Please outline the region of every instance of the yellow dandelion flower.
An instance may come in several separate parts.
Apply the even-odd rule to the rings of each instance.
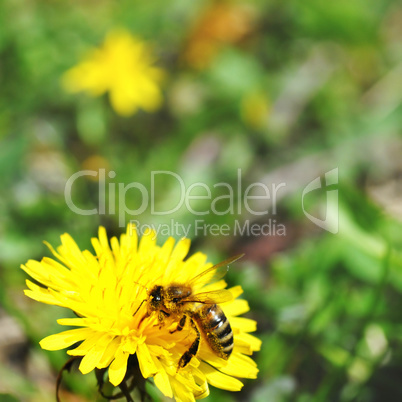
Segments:
[[[125,30],[120,29],[111,31],[107,36],[102,47],[92,50],[83,61],[66,72],[62,78],[63,85],[66,90],[73,93],[82,91],[86,91],[93,96],[99,96],[109,91],[110,101],[116,112],[124,116],[128,116],[136,112],[139,107],[146,111],[153,112],[160,106],[162,99],[159,83],[163,75],[162,70],[153,66],[154,60],[146,43],[135,37]]]
[[[186,259],[191,240],[184,238],[175,245],[174,238],[169,238],[161,248],[156,243],[156,234],[150,230],[144,234],[139,243],[135,226],[129,225],[126,233],[121,235],[120,241],[114,236],[109,243],[105,228],[99,227],[99,237],[91,239],[96,255],[87,250],[81,251],[69,234],[61,235],[61,245],[56,250],[47,244],[53,254],[59,261],[44,257],[41,262],[30,260],[22,267],[41,287],[28,279],[25,294],[36,301],[70,308],[79,317],[58,319],[60,325],[79,327],[46,337],[39,343],[44,350],[56,350],[67,348],[79,342],[79,346],[67,351],[70,356],[82,356],[79,369],[84,375],[95,369],[108,369],[109,381],[116,386],[121,385],[131,369],[129,358],[135,356],[137,365],[144,379],[151,378],[162,393],[179,401],[191,401],[205,397],[209,394],[208,384],[228,391],[239,391],[243,385],[239,378],[256,378],[258,370],[255,363],[249,356],[260,348],[261,341],[249,333],[256,330],[256,321],[238,316],[250,310],[247,301],[237,297],[243,292],[239,285],[227,290],[225,281],[212,279],[219,267],[206,262],[206,255],[199,252]],[[205,328],[213,328],[211,321],[218,317],[210,317],[209,323],[203,325],[200,311],[214,306],[209,299],[215,296],[225,300],[215,308],[223,311],[220,324],[230,323],[224,334],[215,329],[208,332]],[[161,292],[172,288],[172,283],[185,288],[190,282],[192,287],[191,291],[197,300],[174,294],[170,300],[166,300],[163,308],[156,307],[160,300]],[[186,307],[187,320],[174,312],[179,299]],[[225,355],[224,351],[227,347],[232,350]],[[194,345],[199,334],[200,344]]]

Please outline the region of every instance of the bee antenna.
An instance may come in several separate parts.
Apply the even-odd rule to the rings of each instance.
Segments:
[[[145,298],[140,304],[137,309],[133,315],[134,316],[135,316],[141,307],[142,305],[146,300]],[[135,281],[132,281],[136,284],[137,284],[142,287],[148,292],[148,288],[140,283]]]
[[[139,306],[133,315],[133,318],[135,316],[143,304],[146,300],[145,298],[140,304]]]

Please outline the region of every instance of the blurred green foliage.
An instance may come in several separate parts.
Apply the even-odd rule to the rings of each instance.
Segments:
[[[150,207],[134,218],[122,208],[138,209],[142,201],[140,191],[130,190],[114,199],[106,191],[106,206],[116,205],[115,213],[80,216],[67,207],[64,192],[68,177],[83,169],[114,171],[115,178],[106,177],[106,186],[138,182],[151,189],[151,171],[175,171],[188,186],[199,181],[211,188],[222,181],[236,187],[240,168],[243,191],[251,182],[286,183],[278,198],[275,220],[286,225],[286,236],[224,236],[216,237],[191,234],[193,247],[207,252],[211,261],[217,261],[238,250],[246,252],[245,260],[230,271],[228,282],[242,285],[251,306],[249,316],[257,320],[263,347],[256,357],[260,370],[259,380],[249,382],[237,395],[213,389],[209,400],[292,401],[401,401],[400,377],[402,373],[401,334],[402,257],[401,196],[401,119],[402,5],[393,0],[324,2],[319,0],[294,1],[256,0],[246,2],[130,1],[85,1],[3,0],[0,4],[0,314],[11,318],[22,340],[16,343],[16,353],[1,353],[0,400],[53,401],[54,376],[66,359],[65,352],[40,352],[38,340],[60,330],[55,320],[67,312],[26,300],[22,293],[25,275],[19,268],[20,263],[47,255],[42,240],[58,245],[60,233],[69,232],[82,248],[88,248],[99,224],[105,225],[111,235],[121,233],[120,220],[138,219],[143,224],[166,224],[173,220],[189,226],[199,219],[184,206],[168,216],[152,214]],[[157,66],[165,70],[163,107],[155,114],[140,112],[126,119],[112,111],[106,95],[99,98],[64,93],[60,83],[62,74],[81,60],[88,50],[101,44],[107,31],[115,27],[124,27],[153,46]],[[339,172],[339,233],[333,234],[320,230],[308,221],[301,208],[302,191],[309,181],[338,166]],[[99,207],[99,182],[86,176],[76,182],[72,196],[77,207],[88,209]],[[165,176],[156,180],[155,205],[160,211],[175,207],[179,196],[177,179]],[[76,394],[84,400],[96,399],[94,377],[67,374],[65,400]],[[201,216],[207,224],[231,225],[257,217],[250,216],[236,193],[235,207],[242,206],[241,213]],[[326,202],[325,190],[306,197],[306,210],[315,215]],[[199,43],[212,45],[213,53],[188,56]],[[210,211],[210,200],[201,200],[193,207],[200,211]],[[227,34],[225,41],[211,33],[216,25]],[[235,25],[224,15],[236,10]],[[224,212],[230,205],[223,199],[217,208]],[[223,189],[214,188],[213,198],[224,194]],[[150,392],[156,400],[161,396],[151,387]]]

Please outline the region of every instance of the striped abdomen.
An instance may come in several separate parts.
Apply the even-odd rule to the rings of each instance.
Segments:
[[[203,305],[196,309],[193,318],[196,322],[205,339],[211,348],[217,355],[226,360],[227,360],[232,352],[234,344],[233,333],[229,321],[222,310],[218,305],[214,304],[215,305]]]

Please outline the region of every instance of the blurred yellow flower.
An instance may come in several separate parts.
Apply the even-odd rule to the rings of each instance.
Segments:
[[[93,96],[99,96],[108,91],[111,103],[116,112],[124,116],[128,116],[136,112],[138,108],[151,112],[156,110],[161,105],[162,96],[159,84],[163,75],[163,71],[153,66],[154,59],[151,55],[148,45],[144,42],[133,36],[126,30],[121,29],[112,31],[108,34],[102,47],[92,50],[83,61],[66,72],[61,79],[65,89],[70,92],[86,91]]]
[[[60,262],[44,257],[41,262],[31,260],[21,267],[42,286],[27,280],[26,295],[35,300],[68,308],[75,312],[78,318],[59,319],[58,324],[81,327],[46,337],[40,343],[41,347],[48,350],[56,350],[69,347],[79,342],[83,343],[66,353],[75,356],[83,356],[79,368],[84,374],[96,369],[108,369],[109,381],[117,387],[128,378],[133,369],[130,357],[136,356],[138,360],[137,367],[144,378],[153,378],[155,384],[166,397],[173,397],[178,401],[191,401],[205,397],[209,394],[209,384],[230,391],[239,391],[243,384],[237,378],[256,378],[258,370],[254,361],[248,356],[260,348],[261,341],[248,333],[256,330],[256,321],[238,316],[249,310],[247,301],[237,298],[242,292],[241,286],[228,289],[233,299],[219,305],[229,321],[233,332],[234,344],[233,351],[227,360],[217,356],[203,336],[197,351],[186,366],[179,366],[180,359],[193,343],[196,336],[195,328],[187,322],[182,331],[177,330],[179,318],[173,314],[160,321],[158,311],[150,311],[147,301],[152,300],[150,292],[156,285],[164,287],[173,284],[185,284],[213,265],[206,262],[206,256],[198,252],[184,261],[191,245],[188,239],[181,239],[174,248],[174,238],[169,238],[162,247],[156,246],[156,234],[152,231],[146,232],[139,243],[135,226],[129,224],[126,234],[121,234],[120,241],[114,236],[109,243],[104,227],[99,227],[99,237],[91,239],[96,255],[87,250],[81,251],[68,233],[61,236],[61,245],[55,250],[48,245],[53,254]],[[211,275],[201,276],[194,286],[194,293],[217,291],[225,292],[226,283],[222,280],[211,284]]]
[[[242,100],[241,105],[241,116],[244,122],[254,129],[261,129],[266,127],[268,118],[270,113],[270,105],[268,96],[260,92],[252,92],[245,95]]]

